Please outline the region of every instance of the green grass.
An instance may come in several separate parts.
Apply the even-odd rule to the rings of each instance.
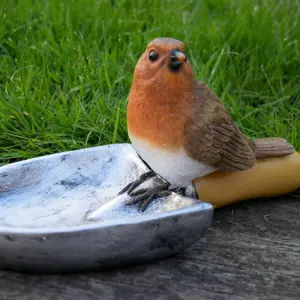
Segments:
[[[0,8],[0,164],[57,152],[112,143],[127,142],[126,115],[127,96],[130,88],[135,63],[149,41],[155,37],[166,36],[177,38],[185,42],[188,56],[192,64],[195,76],[211,87],[219,96],[242,131],[251,137],[281,136],[287,138],[299,151],[300,142],[300,4],[294,0],[227,0],[145,1],[105,0],[73,0],[57,1],[1,0]]]

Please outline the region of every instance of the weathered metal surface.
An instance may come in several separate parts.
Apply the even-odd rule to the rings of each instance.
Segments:
[[[86,217],[93,211],[97,211],[102,204],[109,207],[120,189],[148,170],[130,144],[116,144],[51,155],[12,164],[0,168],[0,268],[26,271],[57,272],[105,268],[111,266],[145,262],[164,257],[181,251],[199,240],[211,222],[213,210],[211,205],[191,198],[183,197],[174,194],[170,197],[157,199],[144,213],[139,213],[136,207],[123,205],[122,196],[118,198],[121,205],[114,205],[112,210],[106,208],[106,214],[94,221]]]

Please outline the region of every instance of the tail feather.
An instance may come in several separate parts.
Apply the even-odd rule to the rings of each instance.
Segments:
[[[284,139],[280,138],[261,138],[263,139],[258,139],[254,141],[256,158],[259,159],[283,156],[291,154],[295,151],[294,147],[290,144]]]

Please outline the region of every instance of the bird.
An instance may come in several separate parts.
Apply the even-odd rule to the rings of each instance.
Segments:
[[[134,148],[143,161],[149,166],[150,170],[121,190],[119,194],[126,192],[133,197],[128,204],[139,204],[142,212],[155,197],[168,195],[172,192],[184,193],[184,189],[191,184],[192,180],[220,170],[227,171],[238,171],[247,170],[253,167],[258,159],[288,155],[294,152],[294,147],[282,138],[262,138],[254,140],[242,133],[217,95],[206,85],[194,77],[191,64],[187,56],[184,43],[176,38],[162,37],[151,40],[135,65],[127,107],[127,126],[129,138]],[[142,182],[152,177],[157,177],[155,186],[148,188],[138,188]]]

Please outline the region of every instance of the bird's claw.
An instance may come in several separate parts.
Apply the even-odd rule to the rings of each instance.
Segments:
[[[122,194],[126,192],[129,194],[138,186],[144,182],[146,180],[155,176],[156,176],[155,172],[152,170],[150,171],[145,173],[140,176],[137,180],[130,183],[123,188],[118,194],[118,195]]]
[[[129,184],[119,192],[119,195],[123,193],[127,192],[128,195],[132,197],[126,204],[128,205],[132,205],[140,203],[139,208],[141,212],[145,211],[145,210],[152,201],[154,199],[158,197],[166,197],[172,194],[172,192],[176,192],[178,194],[184,195],[184,189],[179,188],[173,189],[169,189],[170,183],[162,178],[153,171],[152,170],[141,175],[139,179]],[[139,188],[137,187],[147,180],[156,176],[154,183],[151,187]]]
[[[153,189],[149,189],[148,191],[143,194],[140,195],[133,198],[128,204],[133,204],[139,202],[141,202],[139,208],[141,212],[145,211],[148,206],[155,198],[160,197],[165,197],[169,196],[174,192],[178,194],[185,195],[184,189],[180,188],[170,189],[169,190],[167,185],[163,186],[163,185]]]
[[[143,212],[152,201],[154,198],[159,197],[170,195],[171,191],[168,188],[170,184],[166,182],[162,182],[160,183],[155,185],[155,187],[147,188],[143,188],[139,190],[132,192],[128,194],[132,197],[127,203],[127,205],[132,205],[138,203],[140,203],[139,208],[139,210]]]

